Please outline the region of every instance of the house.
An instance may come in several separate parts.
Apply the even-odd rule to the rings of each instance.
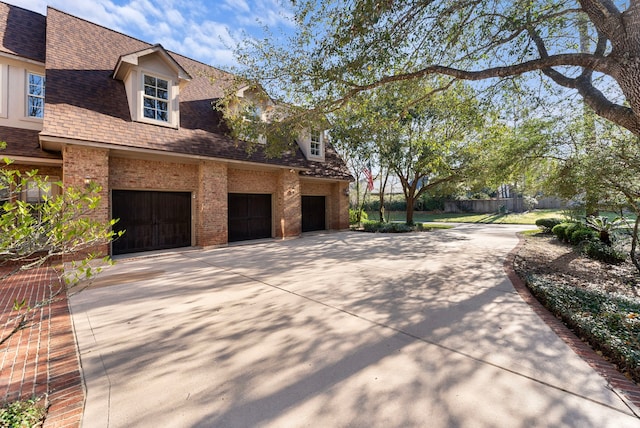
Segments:
[[[40,174],[68,186],[83,186],[92,181],[102,186],[102,204],[93,214],[98,220],[121,219],[116,227],[127,230],[107,251],[118,254],[190,246],[214,246],[247,239],[296,237],[305,231],[348,228],[348,184],[352,179],[344,163],[321,133],[310,132],[298,139],[296,148],[276,158],[267,157],[262,148],[252,151],[228,136],[220,113],[212,108],[212,103],[223,95],[233,76],[219,69],[166,50],[160,45],[147,43],[49,7],[46,16],[0,2],[0,140],[7,142],[7,149],[1,155],[14,159],[16,169],[27,170],[37,168]],[[24,197],[36,200],[42,197],[37,191]]]

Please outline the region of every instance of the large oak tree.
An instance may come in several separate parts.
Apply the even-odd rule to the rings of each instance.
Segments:
[[[276,93],[290,100],[326,113],[342,106],[358,93],[395,81],[424,78],[434,73],[465,80],[503,79],[530,73],[541,74],[562,87],[577,91],[596,114],[640,136],[640,0],[512,0],[406,0],[298,0],[293,2],[299,31],[284,44],[269,39],[250,41],[240,50],[239,60],[245,67],[247,77],[261,80],[268,88],[277,85]],[[590,50],[581,42],[581,36],[591,38]]]

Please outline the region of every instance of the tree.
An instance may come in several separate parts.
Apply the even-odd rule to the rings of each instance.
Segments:
[[[287,96],[297,104],[325,113],[341,107],[359,93],[393,82],[422,79],[435,74],[463,80],[477,81],[496,78],[502,80],[536,71],[561,87],[576,91],[596,114],[640,136],[640,26],[640,1],[598,0],[513,0],[457,0],[441,1],[419,0],[398,1],[378,0],[298,0],[293,3],[298,32],[285,43],[279,45],[269,40],[248,40],[239,51],[239,60],[247,77],[260,80],[280,95]],[[580,22],[585,23],[586,35],[595,42],[588,47],[580,44]]]
[[[465,157],[465,151],[475,136],[482,121],[480,109],[472,91],[462,84],[450,85],[447,91],[433,90],[437,86],[429,83],[438,83],[435,78],[433,82],[399,82],[356,96],[338,112],[332,115],[340,119],[333,121],[333,134],[341,146],[347,143],[356,148],[368,147],[364,152],[379,160],[380,171],[391,170],[400,180],[407,205],[407,223],[412,224],[415,201],[424,193],[440,185],[463,177],[462,171],[469,161]]]
[[[8,333],[0,339],[0,345],[8,341],[13,334],[29,325],[35,309],[48,305],[61,296],[82,284],[96,275],[104,265],[112,263],[108,257],[100,259],[92,250],[111,241],[114,236],[112,228],[116,220],[103,223],[92,219],[90,215],[100,202],[100,187],[90,182],[85,189],[64,188],[61,195],[49,196],[51,186],[62,186],[62,183],[52,183],[37,174],[37,170],[22,173],[12,166],[12,162],[6,158],[0,170],[0,247],[0,280],[4,280],[20,272],[42,266],[51,261],[72,262],[59,264],[56,268],[61,286],[54,291],[52,295],[30,306],[26,300],[14,302],[15,317],[7,321]],[[21,196],[33,190],[43,194],[43,202],[28,202]]]

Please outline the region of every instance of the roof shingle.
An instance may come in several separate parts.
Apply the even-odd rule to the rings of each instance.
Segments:
[[[46,45],[45,41],[46,33],[46,17],[37,13],[15,6],[4,3],[0,3],[0,35],[2,35],[0,42],[0,51],[22,57],[38,61],[44,63],[45,59]]]
[[[213,110],[211,102],[224,95],[224,85],[233,77],[226,72],[174,53],[168,52],[193,78],[180,92],[180,128],[176,129],[131,121],[124,83],[112,78],[113,69],[121,56],[148,48],[152,45],[49,7],[47,17],[47,33],[46,42],[47,56],[46,67],[47,89],[43,136],[60,137],[133,148],[151,149],[157,151],[295,167],[308,168],[307,176],[347,180],[352,179],[344,163],[331,148],[326,149],[325,163],[309,162],[299,149],[284,154],[279,158],[269,158],[260,150],[248,153],[244,145],[235,141],[227,136],[219,113]]]

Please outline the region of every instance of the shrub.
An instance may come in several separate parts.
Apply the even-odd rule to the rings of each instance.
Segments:
[[[557,225],[552,228],[552,232],[559,240],[567,242],[566,231],[567,228],[576,223],[570,223],[564,222],[566,223],[561,223]]]
[[[383,223],[375,221],[368,221],[363,224],[363,230],[366,232],[394,233],[402,233],[411,232],[415,230],[425,230],[420,223],[420,227],[407,225],[406,223]]]
[[[564,231],[564,242],[573,244],[572,240],[572,236],[574,232],[578,231],[584,228],[584,226],[580,223],[570,223],[566,228]]]
[[[610,246],[599,240],[594,240],[587,243],[584,248],[584,252],[588,257],[605,262],[605,263],[614,264],[622,262],[626,259],[626,253],[619,250],[614,246]]]
[[[598,238],[598,234],[593,230],[589,228],[582,226],[572,232],[569,239],[570,243],[574,245],[578,245],[586,241],[590,241]]]
[[[553,227],[564,222],[564,220],[559,218],[543,218],[536,220],[535,224],[540,228],[546,233],[551,233]]]
[[[364,222],[368,220],[368,214],[364,211],[360,212],[359,210],[353,209],[349,209],[349,223],[352,224],[356,224],[360,221]],[[362,214],[360,215],[360,219],[359,221],[358,219],[358,214]]]

